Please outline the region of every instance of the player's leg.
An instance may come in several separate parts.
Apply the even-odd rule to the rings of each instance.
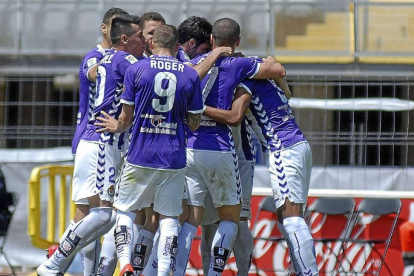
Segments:
[[[275,198],[276,207],[278,211],[278,218],[283,227],[281,231],[287,241],[292,252],[291,257],[295,260],[294,265],[296,272],[302,272],[303,275],[319,275],[316,260],[314,243],[308,226],[303,218],[303,207],[307,200],[312,162],[310,147],[307,143],[301,143],[291,148],[271,154],[269,160],[273,193]]]
[[[238,225],[238,233],[235,241],[233,250],[235,258],[239,276],[247,276],[249,272],[250,268],[253,249],[253,237],[248,224],[248,220],[250,219],[250,204],[252,193],[253,184],[254,166],[254,161],[239,160],[239,167],[241,179],[242,187],[242,203],[240,215],[240,221]]]
[[[154,211],[160,214],[160,219],[159,228],[160,232],[159,237],[159,244],[157,249],[158,257],[158,276],[169,276],[175,265],[175,261],[178,245],[179,222],[178,217],[181,213],[182,204],[185,182],[185,169],[174,171],[155,171],[154,173],[160,176],[160,180],[155,188]]]
[[[143,275],[148,276],[155,276],[157,275],[158,267],[158,253],[156,249],[158,248],[159,242],[159,228],[154,237],[154,241],[153,248],[155,250],[151,250],[150,256],[149,256],[147,264],[144,269],[142,273]]]
[[[120,231],[120,235],[126,237],[126,240],[115,237],[118,257],[120,261],[121,273],[127,275],[132,274],[131,256],[132,250],[132,234],[133,220],[127,213],[133,210],[141,210],[150,206],[154,199],[155,188],[153,188],[160,180],[158,175],[154,173],[155,170],[137,167],[125,162],[123,173],[119,185],[117,197],[114,203],[114,207],[118,209],[118,213],[122,212],[124,216],[122,220],[116,223],[118,224],[117,230]],[[143,237],[141,229],[139,236]],[[150,219],[146,218],[145,225]],[[120,259],[121,255],[123,259]]]
[[[221,153],[220,157],[217,156],[216,162],[218,166],[215,170],[218,179],[216,181],[212,181],[212,184],[209,189],[214,204],[218,209],[220,221],[217,231],[214,237],[211,251],[212,253],[212,258],[208,276],[214,276],[221,275],[224,270],[226,264],[234,245],[235,240],[238,232],[238,226],[240,219],[241,204],[240,204],[242,188],[241,186],[240,179],[237,156],[236,153],[228,152],[230,153]]]
[[[205,275],[207,275],[210,266],[211,258],[211,250],[214,236],[217,230],[220,220],[219,214],[212,201],[211,195],[208,193],[205,198],[205,210],[201,224],[202,234],[200,247],[202,259],[202,267]]]
[[[47,271],[62,272],[73,255],[91,242],[90,238],[97,238],[97,231],[110,223],[112,214],[111,202],[113,198],[114,183],[110,180],[110,175],[115,174],[120,162],[120,152],[109,146],[81,141],[78,147],[78,155],[75,161],[75,177],[81,175],[85,183],[83,191],[88,199],[90,210],[88,215],[76,223],[63,239],[63,242],[59,244],[59,249],[43,264],[39,267],[38,272],[40,275],[47,274]],[[107,157],[102,158],[102,155]],[[98,164],[98,157],[100,161]]]
[[[139,236],[138,236],[134,245],[133,259],[132,261],[134,269],[137,275],[140,275],[145,267],[152,250],[153,246],[154,236],[158,228],[158,222],[159,218],[157,214],[153,212],[153,206],[145,208],[140,212],[144,214],[145,220],[143,227],[139,232]]]
[[[117,260],[116,252],[115,239],[114,234],[116,226],[114,222],[113,226],[103,237],[102,247],[99,262],[97,273],[98,276],[112,276],[116,268]],[[116,213],[115,216],[116,218]]]
[[[140,262],[140,258],[139,254],[140,250],[136,246],[139,242],[139,232],[144,229],[145,220],[145,210],[138,210],[136,211],[135,212],[136,216],[134,222],[132,232],[133,230],[133,238],[132,247],[133,249],[131,262],[134,270],[139,276],[142,272],[137,270],[142,270],[142,263]]]
[[[183,223],[180,231],[178,244],[179,246],[174,269],[173,274],[179,276],[184,275],[187,265],[190,253],[192,242],[198,227],[200,225],[204,211],[204,198],[207,193],[207,189],[204,178],[202,174],[208,174],[209,170],[209,165],[207,162],[203,165],[201,164],[202,152],[187,150],[187,164],[185,173],[186,191],[188,207],[188,219]]]

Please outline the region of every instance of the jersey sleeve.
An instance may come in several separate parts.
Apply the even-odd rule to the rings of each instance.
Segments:
[[[195,114],[202,113],[203,111],[203,107],[202,90],[201,83],[199,78],[197,74],[194,79],[193,86],[193,92],[190,97],[189,102],[188,112],[191,113]]]
[[[260,63],[253,59],[247,58],[238,58],[237,60],[238,66],[235,66],[239,69],[234,72],[237,75],[238,79],[242,80],[248,78],[253,78],[259,71],[260,67]]]
[[[125,74],[124,83],[125,90],[122,94],[121,99],[121,103],[129,105],[134,105],[135,103],[135,90],[136,92],[135,71],[132,65],[126,70]]]
[[[92,67],[97,64],[98,64],[101,59],[102,59],[103,55],[97,51],[93,51],[93,52],[88,53],[84,58],[82,66],[82,70],[85,77],[86,76],[89,80],[88,76],[88,73],[91,68]],[[94,53],[95,52],[97,53]]]
[[[249,79],[247,79],[245,80],[237,86],[240,87],[241,87],[247,90],[248,92],[248,93],[252,94],[252,92],[254,89],[255,80]]]

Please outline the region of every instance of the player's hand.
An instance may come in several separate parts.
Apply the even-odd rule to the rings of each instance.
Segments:
[[[101,114],[105,117],[97,117],[96,120],[101,122],[97,122],[93,125],[103,127],[97,130],[95,131],[99,133],[100,133],[108,131],[108,132],[115,133],[117,129],[118,123],[118,121],[105,112],[101,110]]]
[[[218,47],[214,49],[213,48],[213,52],[217,52],[219,57],[224,56],[232,56],[233,52],[232,48],[231,47],[221,46],[222,47]]]
[[[273,56],[268,56],[267,58],[263,58],[262,61],[267,64],[270,65],[277,63],[278,63],[277,59]]]

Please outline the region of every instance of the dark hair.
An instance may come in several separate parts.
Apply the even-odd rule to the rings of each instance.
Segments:
[[[182,22],[178,27],[178,40],[181,45],[191,39],[195,39],[197,46],[204,43],[209,42],[212,30],[212,26],[206,18],[197,16],[191,16]]]
[[[219,19],[213,24],[212,29],[212,35],[215,40],[215,43],[219,46],[232,46],[236,43],[240,36],[240,27],[238,23],[234,20],[229,18],[222,18],[220,19]]]
[[[166,24],[166,22],[164,18],[160,13],[156,12],[145,12],[145,13],[141,15],[141,19],[140,26],[143,30],[145,22],[150,21],[163,22],[161,23]]]
[[[140,21],[140,20],[139,16],[126,14],[116,16],[112,21],[111,28],[111,40],[113,45],[117,45],[120,41],[122,35],[126,35],[129,36],[133,34],[134,34],[135,30],[132,25],[133,24],[139,25]]]
[[[117,16],[123,14],[129,14],[126,11],[120,8],[113,7],[106,11],[103,17],[103,23],[105,24],[109,24],[111,19],[115,16]]]
[[[154,31],[153,40],[154,45],[157,45],[157,47],[164,48],[172,50],[174,50],[174,47],[177,45],[178,41],[178,32],[175,26],[171,25],[162,25],[159,27]]]

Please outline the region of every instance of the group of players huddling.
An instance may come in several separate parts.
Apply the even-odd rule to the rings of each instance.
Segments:
[[[254,130],[267,154],[274,198],[278,212],[279,228],[290,248],[292,267],[296,275],[318,275],[312,236],[302,216],[303,206],[307,199],[312,161],[310,147],[296,123],[289,105],[290,91],[284,79],[286,70],[273,56],[262,59],[244,57],[234,51],[240,42],[240,25],[230,18],[219,19],[212,26],[205,18],[193,16],[182,22],[178,28],[167,24],[159,13],[149,11],[141,16],[131,15],[119,8],[111,8],[105,13],[101,27],[104,40],[85,56],[79,72],[80,88],[78,123],[72,146],[75,161],[73,183],[73,200],[77,207],[75,216],[61,238],[57,249],[37,270],[38,275],[64,275],[77,252],[81,251],[85,275],[113,275],[118,259],[122,276],[132,275],[185,276],[192,242],[198,227],[202,226],[202,254],[204,275],[221,275],[232,251],[235,256],[239,276],[248,276],[253,248],[253,239],[248,225],[255,158],[249,129]]]

